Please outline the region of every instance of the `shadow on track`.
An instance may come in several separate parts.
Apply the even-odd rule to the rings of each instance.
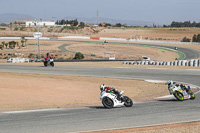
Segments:
[[[94,109],[108,109],[103,106],[89,106],[89,108]]]
[[[162,99],[157,101],[164,102],[181,102],[175,99]]]

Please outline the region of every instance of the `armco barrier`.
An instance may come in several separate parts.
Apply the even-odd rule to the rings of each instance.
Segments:
[[[128,61],[124,61],[123,64],[138,65],[160,65],[175,66],[187,66],[196,67],[200,67],[200,59],[192,59],[190,60],[180,60],[178,61],[164,62],[148,61],[130,61],[132,62]]]

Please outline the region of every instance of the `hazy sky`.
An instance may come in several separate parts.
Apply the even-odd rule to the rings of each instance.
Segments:
[[[173,21],[186,21],[188,20],[193,21],[200,22],[200,0],[0,0],[1,9],[0,10],[0,14],[7,13],[14,13],[27,14],[37,18],[44,18],[49,19],[53,17],[57,17],[59,19],[64,18],[69,16],[72,17],[83,17],[92,18],[97,16],[97,9],[99,12],[99,17],[115,19],[136,20],[153,22],[161,24],[169,24]]]

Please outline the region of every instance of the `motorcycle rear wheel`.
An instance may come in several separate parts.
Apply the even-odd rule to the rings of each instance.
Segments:
[[[104,106],[105,107],[109,109],[113,108],[114,104],[114,103],[109,97],[105,97],[102,99],[102,103]]]
[[[189,98],[192,100],[196,99],[195,98],[195,94],[191,91],[189,93],[191,97]]]
[[[129,97],[125,96],[123,97],[124,101],[124,105],[127,107],[132,107],[133,103],[131,99]]]
[[[183,101],[184,99],[184,98],[183,94],[177,91],[178,92],[176,92],[173,94],[178,101]]]

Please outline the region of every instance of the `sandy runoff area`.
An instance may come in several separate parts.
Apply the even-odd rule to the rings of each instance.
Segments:
[[[64,76],[48,75],[28,74],[6,73],[0,73],[0,95],[1,93],[0,102],[0,112],[6,111],[19,110],[44,109],[42,108],[63,108],[68,107],[91,106],[96,106],[102,105],[99,99],[100,93],[99,85],[104,84],[108,86],[113,87],[119,90],[123,90],[126,92],[123,94],[128,96],[134,101],[139,101],[148,100],[157,97],[163,96],[169,94],[168,90],[166,85],[162,84],[151,83],[143,81],[134,80],[103,78],[86,77]]]

